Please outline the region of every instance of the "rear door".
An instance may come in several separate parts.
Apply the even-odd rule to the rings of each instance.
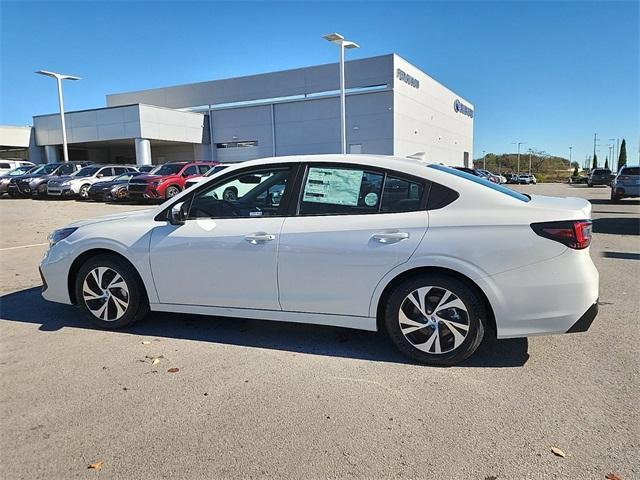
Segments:
[[[428,216],[425,205],[428,182],[424,180],[406,177],[395,173],[353,165],[309,164],[302,178],[297,207],[293,215],[285,219],[280,237],[278,260],[278,279],[281,308],[286,311],[364,316],[368,316],[371,297],[380,279],[393,268],[409,259],[427,230]]]

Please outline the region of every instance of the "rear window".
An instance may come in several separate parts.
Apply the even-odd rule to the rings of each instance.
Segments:
[[[597,169],[592,172],[597,175],[610,174],[611,172],[610,170],[606,169]]]
[[[509,188],[503,186],[489,181],[484,178],[473,175],[447,166],[432,164],[427,167],[437,170],[448,173],[455,176],[466,179],[474,183],[482,185],[493,190],[509,196],[518,200],[529,203],[530,197],[527,196]]]
[[[626,167],[621,170],[620,174],[623,175],[640,175],[640,167]]]

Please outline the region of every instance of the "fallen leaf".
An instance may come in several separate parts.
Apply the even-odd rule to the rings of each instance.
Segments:
[[[605,479],[608,480],[622,480],[622,477],[621,477],[615,473],[610,473],[605,476]]]
[[[142,341],[141,343],[144,345],[148,345],[152,343],[149,341]]]
[[[554,455],[564,458],[566,458],[566,455],[564,451],[556,447],[552,447],[551,450]]]
[[[158,358],[154,358],[151,363],[153,364],[151,365],[155,365],[159,363],[160,363],[160,359]]]
[[[101,469],[104,462],[105,461],[99,460],[101,461],[97,461],[88,465],[88,469],[100,470]]]
[[[179,368],[178,368],[172,367],[174,368],[170,368],[166,371],[169,373],[175,373],[179,371]]]

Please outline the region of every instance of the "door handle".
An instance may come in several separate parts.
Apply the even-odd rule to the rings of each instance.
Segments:
[[[382,243],[392,243],[400,241],[409,238],[409,233],[405,232],[384,232],[380,233],[373,234],[373,238]]]
[[[258,232],[256,233],[248,234],[243,238],[248,242],[255,245],[255,244],[264,243],[268,241],[271,241],[275,239],[275,235],[269,234],[262,232]]]

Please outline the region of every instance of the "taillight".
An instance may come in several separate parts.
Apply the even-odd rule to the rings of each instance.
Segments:
[[[575,221],[564,221],[533,223],[531,226],[535,233],[543,237],[560,242],[573,249],[585,249],[590,245],[591,239],[591,234],[592,222],[589,220],[579,220]]]
[[[618,180],[623,181],[629,180],[631,178],[628,176],[624,175],[620,175],[619,177],[618,175]]]

